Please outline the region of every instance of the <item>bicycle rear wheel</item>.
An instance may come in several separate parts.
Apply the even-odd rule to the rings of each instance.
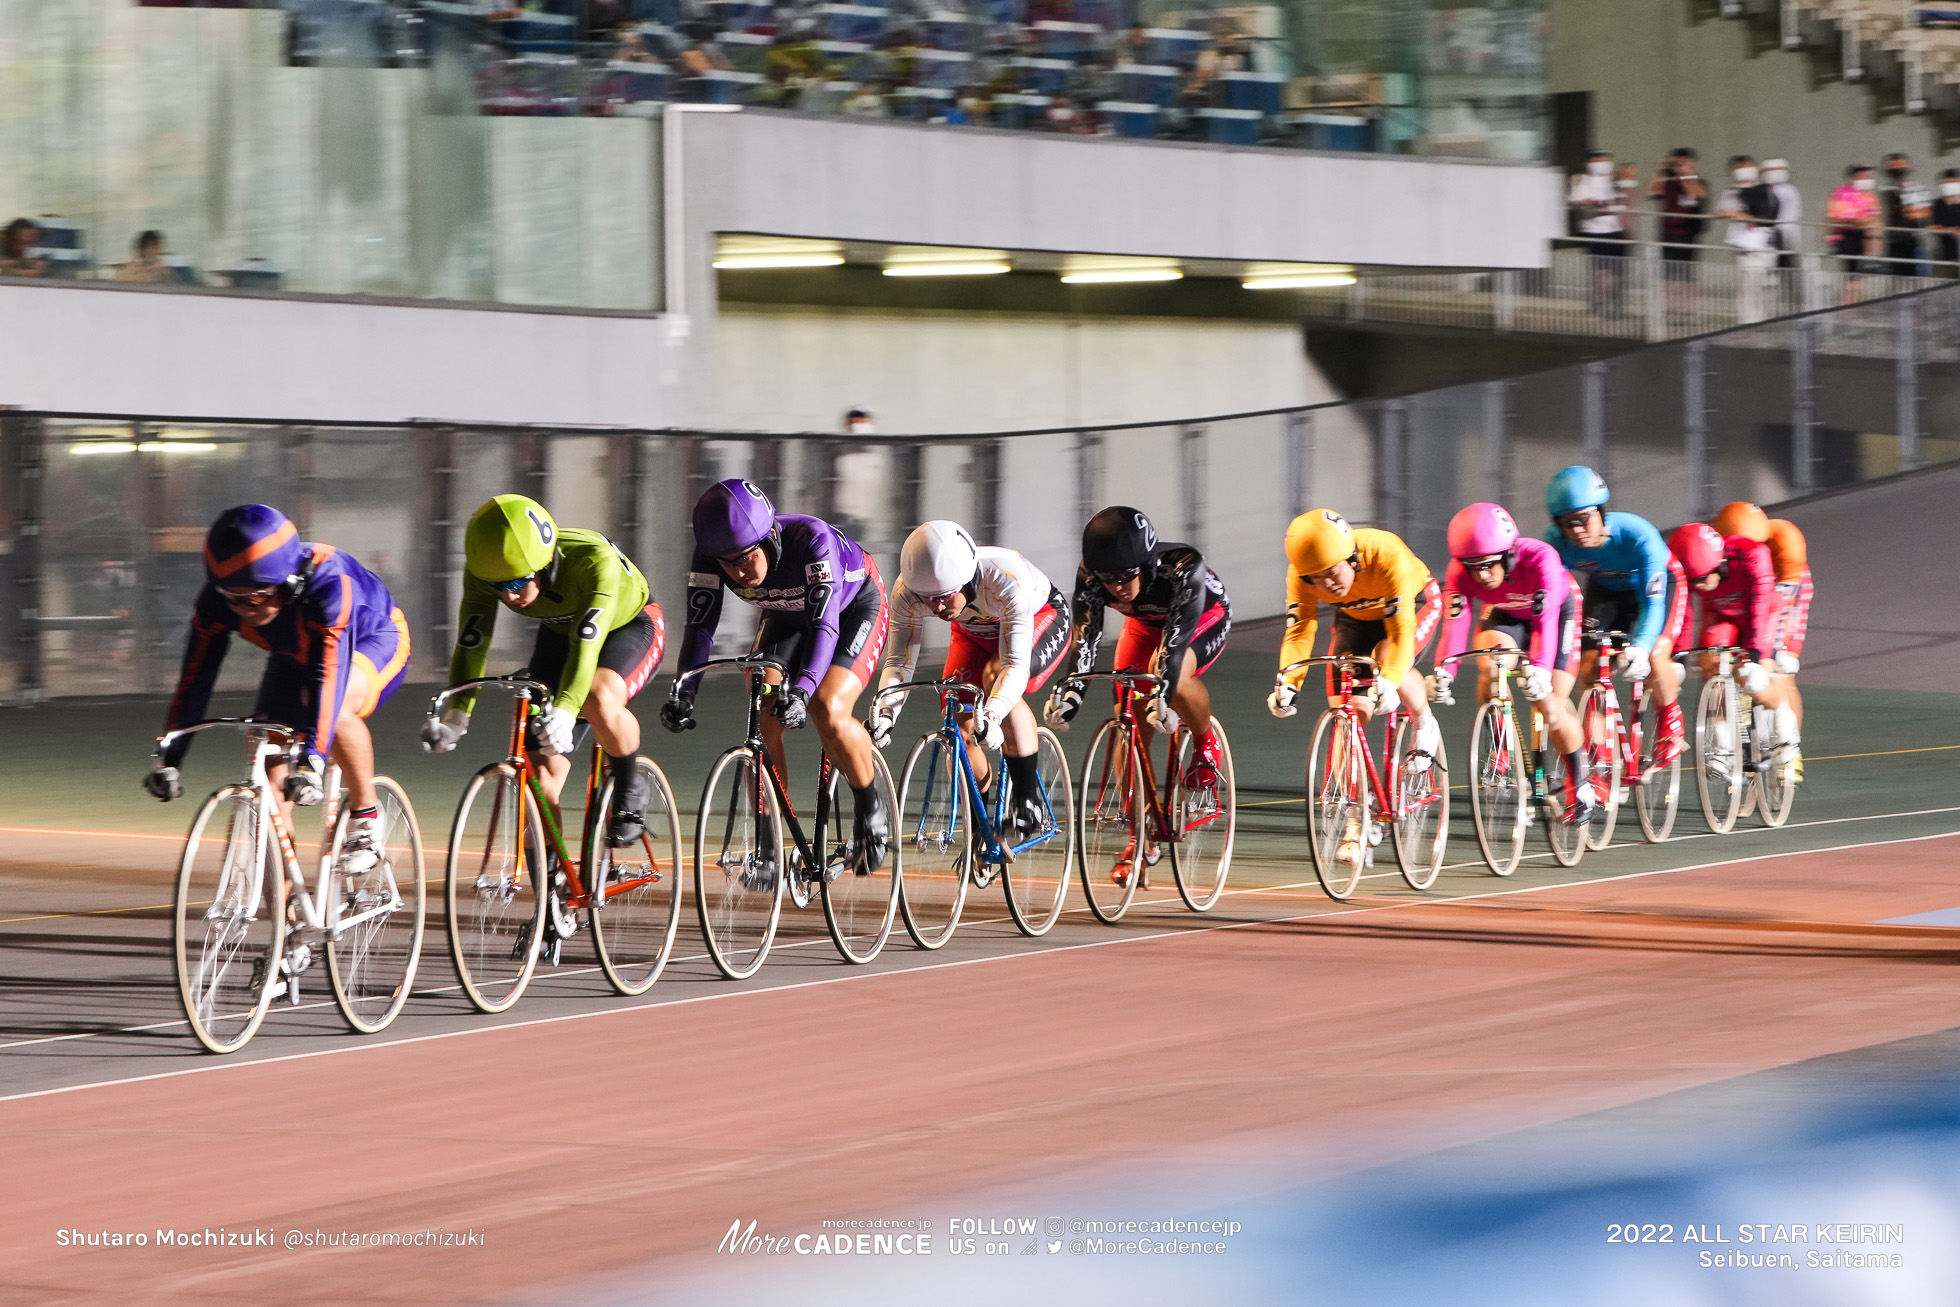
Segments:
[[[603,973],[618,993],[630,996],[645,993],[657,980],[671,956],[681,912],[682,873],[678,807],[665,775],[652,760],[642,757],[635,759],[646,797],[642,835],[626,846],[614,848],[606,838],[612,820],[615,789],[611,776],[604,779],[597,801],[587,816],[583,842],[585,873],[593,892],[587,919]]]
[[[228,1053],[241,1048],[259,1028],[280,985],[277,972],[284,932],[285,880],[268,831],[262,833],[257,791],[247,785],[221,787],[206,800],[193,821],[180,862],[173,917],[173,946],[179,993],[192,1033],[209,1052]]]
[[[1024,936],[1039,937],[1049,932],[1059,918],[1068,890],[1076,833],[1073,784],[1066,757],[1056,733],[1043,726],[1038,729],[1037,772],[1042,790],[1038,797],[1045,818],[1041,830],[1018,843],[1014,858],[1003,870],[1002,881],[1010,915]]]
[[[930,951],[950,941],[958,924],[966,896],[975,836],[965,789],[965,774],[954,747],[937,731],[920,737],[908,755],[900,788],[898,838],[906,847],[906,860],[900,902],[905,927],[916,946]]]
[[[1330,708],[1322,713],[1316,725],[1309,753],[1305,795],[1310,854],[1317,878],[1330,898],[1343,902],[1351,896],[1360,880],[1367,847],[1366,810],[1368,791],[1364,773],[1362,740],[1359,727],[1342,711]],[[1342,856],[1342,848],[1352,837],[1353,856]]]
[[[1736,822],[1747,785],[1739,744],[1738,704],[1732,680],[1720,675],[1705,680],[1699,697],[1695,729],[1695,746],[1697,765],[1697,786],[1705,818],[1714,833],[1727,833]]]
[[[1076,864],[1090,908],[1099,921],[1113,925],[1128,910],[1141,878],[1145,850],[1139,836],[1144,826],[1146,805],[1141,762],[1132,746],[1130,735],[1114,718],[1099,728],[1087,757],[1077,813]]]
[[[1755,774],[1757,790],[1757,811],[1764,825],[1772,828],[1782,826],[1787,820],[1793,805],[1795,786],[1788,779],[1785,771],[1784,742],[1777,730],[1774,711],[1761,710],[1756,714],[1760,727],[1754,736],[1757,754],[1762,761],[1760,768]]]
[[[1578,709],[1582,731],[1582,749],[1596,801],[1594,816],[1583,834],[1587,848],[1597,850],[1607,848],[1615,828],[1622,794],[1623,748],[1621,738],[1622,727],[1616,699],[1610,691],[1593,685],[1583,695]]]
[[[875,867],[862,867],[855,837],[844,834],[841,793],[849,788],[840,784],[838,771],[831,774],[830,830],[821,826],[815,833],[817,864],[823,868],[822,891],[824,916],[834,944],[845,961],[860,965],[873,961],[884,948],[897,915],[903,884],[903,842],[889,828],[899,811],[897,791],[881,752],[872,752],[875,772],[871,785],[882,797],[889,832],[884,857]],[[856,828],[854,809],[851,830]]]
[[[375,865],[357,876],[336,870],[329,891],[339,895],[339,919],[362,918],[337,930],[327,943],[328,972],[337,1003],[349,1024],[360,1033],[374,1033],[386,1027],[400,1012],[410,994],[425,934],[426,874],[419,824],[404,790],[390,778],[375,779],[380,821],[379,857]],[[329,849],[339,851],[349,817],[349,805],[342,802]]]
[[[1565,755],[1550,741],[1548,723],[1543,714],[1533,711],[1533,727],[1545,774],[1545,792],[1540,804],[1549,847],[1559,865],[1569,867],[1577,865],[1588,847],[1585,827],[1567,825],[1564,820],[1568,794],[1569,768]]]
[[[1436,755],[1420,771],[1409,764],[1415,745],[1415,724],[1404,716],[1389,747],[1396,768],[1395,817],[1391,830],[1397,860],[1405,880],[1415,890],[1427,890],[1434,884],[1443,863],[1447,843],[1450,807],[1450,789],[1446,747],[1439,740]]]
[[[1170,844],[1173,876],[1180,896],[1192,912],[1207,912],[1219,899],[1228,875],[1235,839],[1236,815],[1235,777],[1229,743],[1222,726],[1214,715],[1211,724],[1221,753],[1213,779],[1192,788],[1185,784],[1195,752],[1196,738],[1188,726],[1180,726],[1170,752],[1171,768],[1169,800],[1166,805],[1176,838]]]
[[[1472,815],[1480,849],[1490,870],[1499,877],[1513,874],[1522,855],[1526,824],[1525,796],[1530,786],[1507,702],[1493,700],[1480,706],[1474,721],[1467,764]]]
[[[695,897],[698,918],[713,962],[726,978],[740,980],[755,975],[767,957],[780,916],[787,859],[783,854],[781,822],[777,800],[754,755],[743,745],[723,752],[705,784],[694,835]]]
[[[445,896],[451,954],[466,995],[479,1010],[492,1014],[510,1009],[522,995],[534,971],[543,934],[544,895],[541,891],[544,841],[541,824],[514,768],[502,761],[482,768],[467,785],[453,822],[446,861]]]
[[[1635,761],[1640,770],[1632,785],[1636,808],[1643,832],[1650,843],[1668,840],[1678,810],[1681,765],[1679,753],[1664,768],[1656,766],[1652,761],[1659,742],[1659,703],[1648,694],[1642,704],[1640,731],[1644,754]]]

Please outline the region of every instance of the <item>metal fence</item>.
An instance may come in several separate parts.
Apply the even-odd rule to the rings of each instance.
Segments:
[[[1583,461],[1604,471],[1619,506],[1670,526],[1738,497],[1767,502],[1960,457],[1960,286],[1794,317],[1535,374],[1385,399],[1152,425],[927,438],[488,427],[422,423],[377,427],[0,411],[0,701],[166,691],[175,676],[207,523],[226,505],[259,499],[285,508],[309,538],[343,546],[385,577],[412,623],[415,677],[443,675],[459,581],[461,526],[489,495],[515,489],[544,501],[563,523],[605,530],[642,564],[660,601],[677,606],[689,562],[688,509],[709,482],[737,474],[757,479],[786,511],[817,513],[854,534],[893,577],[901,539],[922,518],[957,517],[983,540],[1020,548],[1065,588],[1073,577],[1081,524],[1102,504],[1130,503],[1150,513],[1164,535],[1197,543],[1228,587],[1239,622],[1283,611],[1282,537],[1292,514],[1321,504],[1398,532],[1438,571],[1447,519],[1466,501],[1505,501],[1526,524],[1541,523],[1540,488],[1557,467]],[[746,640],[747,609],[733,604],[724,633],[730,645]],[[253,660],[234,655],[224,685],[249,685]],[[498,642],[514,663],[526,647],[507,621]]]

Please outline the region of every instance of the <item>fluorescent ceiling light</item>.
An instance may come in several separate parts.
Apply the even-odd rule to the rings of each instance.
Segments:
[[[142,452],[165,453],[205,453],[217,451],[218,445],[214,442],[182,440],[171,441],[146,441],[136,447]]]
[[[1242,288],[1249,290],[1298,289],[1338,287],[1356,284],[1357,279],[1352,273],[1334,273],[1330,272],[1248,277],[1242,281]]]
[[[720,270],[738,270],[831,267],[842,265],[845,261],[841,255],[821,254],[780,254],[776,255],[735,255],[715,259],[713,268]]]
[[[77,456],[136,452],[137,444],[132,441],[94,441],[87,443],[77,444],[70,447],[73,454]]]
[[[1166,282],[1182,279],[1184,274],[1181,270],[1172,268],[1136,268],[1090,271],[1079,271],[1064,273],[1059,279],[1064,283],[1075,284],[1092,283]]]
[[[1004,262],[908,262],[887,266],[883,270],[883,275],[897,277],[962,276],[997,275],[1012,271],[1011,265]]]

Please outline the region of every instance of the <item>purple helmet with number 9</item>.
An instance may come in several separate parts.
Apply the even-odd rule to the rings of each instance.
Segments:
[[[1514,519],[1503,507],[1494,503],[1484,502],[1470,505],[1460,510],[1451,520],[1447,529],[1447,542],[1450,555],[1457,559],[1487,557],[1508,552],[1517,542],[1519,535]]]
[[[247,504],[226,510],[211,524],[203,550],[207,573],[215,585],[237,589],[286,584],[300,569],[304,555],[295,524],[280,511],[262,504]]]
[[[776,528],[776,510],[766,494],[751,481],[733,478],[717,482],[702,495],[692,512],[692,528],[697,547],[704,553],[719,558],[731,557],[745,552],[766,540]]]

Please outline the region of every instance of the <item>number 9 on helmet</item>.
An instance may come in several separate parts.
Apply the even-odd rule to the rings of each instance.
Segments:
[[[947,520],[933,520],[922,524],[909,534],[900,551],[900,579],[910,592],[922,598],[948,594],[960,590],[973,580],[977,570],[977,547],[971,535],[957,523]]]
[[[478,509],[467,524],[464,541],[466,566],[471,575],[488,582],[506,582],[533,575],[548,566],[555,555],[558,532],[552,517],[539,503],[524,496],[507,494],[493,497]]]

